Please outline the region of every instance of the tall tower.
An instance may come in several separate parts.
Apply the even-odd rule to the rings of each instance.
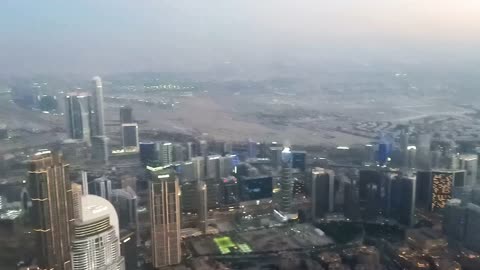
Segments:
[[[120,122],[121,124],[132,123],[134,122],[133,117],[132,108],[128,106],[123,106],[121,107],[120,108]]]
[[[153,267],[158,268],[170,265],[180,264],[181,260],[181,248],[180,243],[181,239],[180,226],[181,211],[180,206],[180,191],[179,182],[177,177],[172,169],[167,168],[162,170],[151,171],[151,180],[149,184],[149,200],[152,246],[152,259]]]
[[[321,217],[328,212],[334,212],[334,172],[330,170],[326,170],[322,168],[314,168],[312,171],[312,186],[311,191],[312,211],[312,215],[313,219]]]
[[[90,142],[91,130],[91,123],[90,112],[92,108],[91,95],[74,93],[66,96],[65,99],[66,108],[65,110],[66,114],[67,130],[69,138],[82,140]]]
[[[36,246],[39,269],[68,270],[72,269],[72,263],[70,257],[70,250],[72,227],[74,219],[72,195],[71,182],[70,184],[68,165],[64,163],[61,154],[57,153],[53,153],[47,150],[43,150],[35,154],[29,165],[29,190],[32,200],[32,218],[33,232],[36,238]]]
[[[105,136],[104,112],[103,95],[103,88],[102,81],[100,77],[97,76],[92,79],[93,83],[93,88],[94,110],[94,130],[93,134],[96,136]]]
[[[287,147],[283,149],[281,154],[282,156],[281,162],[282,166],[281,169],[281,173],[280,188],[281,196],[279,204],[280,210],[285,213],[289,213],[291,211],[291,207],[293,198],[293,194],[292,192],[293,188],[292,169],[292,154],[290,148]]]
[[[112,270],[125,270],[125,264],[124,259],[120,253],[119,220],[115,209],[111,203],[105,199],[94,195],[85,195],[81,197],[80,211],[80,217],[75,221],[74,236],[72,243],[72,252],[73,270],[95,270],[99,269]]]

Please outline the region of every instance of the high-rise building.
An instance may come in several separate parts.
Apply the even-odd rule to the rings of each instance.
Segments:
[[[207,188],[207,207],[210,209],[218,208],[220,205],[220,180],[211,178],[208,178],[204,180]]]
[[[392,179],[391,186],[391,199],[390,206],[391,204],[390,216],[397,220],[401,224],[408,226],[413,226],[415,221],[414,218],[415,209],[416,187],[416,179],[408,177],[397,177]]]
[[[187,142],[186,159],[187,160],[192,160],[190,159],[194,157],[192,156],[195,156],[194,148],[194,144],[191,142]]]
[[[121,255],[120,250],[119,220],[116,212],[112,204],[105,199],[94,195],[83,195],[81,198],[81,205],[80,218],[75,220],[74,233],[74,238],[72,241],[72,260],[73,270],[95,270],[99,269],[112,270],[125,270],[125,264],[124,259]]]
[[[280,168],[282,165],[282,152],[283,148],[280,146],[276,146],[276,145],[270,147],[270,159],[273,167],[276,169]]]
[[[238,180],[233,176],[229,176],[231,177],[226,177],[222,179],[221,186],[221,193],[223,204],[228,206],[238,204],[240,201],[240,194]]]
[[[183,162],[185,159],[185,150],[183,145],[179,144],[174,144],[173,147],[172,152],[172,156],[173,162]]]
[[[299,170],[301,172],[305,172],[306,168],[306,151],[292,151],[292,168],[295,169]]]
[[[31,210],[32,218],[33,232],[36,238],[36,245],[38,265],[41,269],[68,270],[72,269],[72,263],[70,255],[70,249],[74,217],[72,193],[68,165],[64,163],[61,154],[57,153],[53,153],[47,150],[43,150],[35,154],[29,165],[29,182],[28,180],[29,191],[32,201],[32,206]]]
[[[417,154],[416,146],[413,146],[411,145],[407,147],[407,161],[406,165],[407,167],[412,169],[416,168],[416,152]]]
[[[370,219],[386,215],[389,208],[390,183],[390,179],[386,172],[379,170],[360,170],[360,176],[358,184],[359,188],[359,203],[363,218]]]
[[[112,190],[111,201],[115,208],[119,217],[120,227],[122,229],[134,230],[135,232],[138,225],[137,202],[137,196],[135,192],[132,188],[128,187],[124,189],[116,189]]]
[[[167,168],[162,170],[151,171],[151,180],[149,184],[149,201],[151,228],[152,250],[152,262],[154,268],[160,268],[166,266],[178,264],[181,262],[181,246],[180,219],[181,215],[180,202],[180,190],[178,178],[171,169]]]
[[[207,198],[208,200],[207,190],[207,186],[205,182],[203,181],[198,181],[197,184],[197,194],[198,212],[197,212],[199,220],[198,221],[198,226],[200,230],[204,233],[206,233],[208,225],[207,221],[208,215],[208,205]]]
[[[279,210],[285,213],[290,213],[292,207],[293,195],[293,190],[292,167],[292,154],[290,148],[287,147],[282,150],[281,155],[281,169],[280,190],[281,194],[280,199],[279,206]]]
[[[335,175],[333,171],[320,168],[314,168],[312,171],[311,196],[312,208],[312,218],[320,218],[328,212],[333,212],[334,208],[334,179]]]
[[[121,253],[124,258],[125,262],[125,269],[127,270],[134,269],[138,269],[138,254],[137,241],[138,237],[136,233],[128,230],[121,230],[120,233],[120,247]]]
[[[159,160],[162,166],[166,166],[173,163],[173,144],[169,142],[164,142],[162,143],[157,143],[156,146],[156,150],[158,155],[158,159],[156,160]]]
[[[472,186],[477,184],[477,178],[478,160],[478,156],[476,155],[461,155],[459,156],[460,162],[460,169],[462,169],[466,171],[465,181],[465,185],[468,186]]]
[[[250,139],[248,141],[247,157],[249,158],[253,158],[257,157],[258,151],[257,146],[257,142],[253,141],[254,140]]]
[[[432,171],[417,171],[417,206],[432,211],[439,209],[445,208],[447,201],[453,198],[453,189],[456,187],[463,187],[465,182],[465,176],[466,172],[462,170],[436,170]]]
[[[102,81],[100,77],[97,76],[92,79],[93,83],[93,92],[92,94],[94,102],[93,111],[93,125],[92,130],[93,130],[92,134],[95,136],[105,136],[104,110],[103,89]]]
[[[82,140],[90,143],[91,131],[91,125],[92,121],[90,113],[92,109],[92,104],[91,97],[87,94],[73,93],[65,97],[66,105],[65,112],[66,118],[67,130],[69,138],[74,139]]]
[[[109,138],[105,136],[94,136],[91,138],[92,148],[92,159],[100,163],[108,163],[110,154],[109,142]]]
[[[416,164],[416,168],[424,170],[429,170],[431,167],[431,135],[429,134],[420,134],[417,136],[416,155],[417,160]]]
[[[122,106],[119,111],[120,113],[120,122],[121,124],[132,123],[134,122],[133,115],[132,111],[134,110],[129,106]]]
[[[408,150],[409,144],[409,135],[407,131],[406,130],[402,130],[400,134],[400,148],[401,156],[402,162],[401,160],[402,167],[407,168],[409,168],[409,155]]]
[[[480,234],[478,230],[480,227],[480,206],[475,204],[469,203],[471,204],[467,204],[467,215],[466,222],[465,239],[464,243],[466,247],[476,252],[480,252]]]
[[[461,200],[457,199],[450,199],[447,203],[445,208],[443,226],[444,233],[445,233],[450,241],[454,241],[461,242],[463,241],[465,236],[466,222],[466,208],[463,204]]]
[[[122,124],[122,140],[123,148],[126,149],[138,149],[139,145],[138,124],[136,123],[124,123],[126,124]]]
[[[218,168],[218,173],[217,173],[219,178],[224,178],[229,176],[232,174],[234,167],[233,161],[234,157],[233,155],[225,155],[227,156],[220,157],[218,163],[219,161]]]
[[[93,194],[103,198],[107,200],[110,200],[112,195],[112,183],[110,179],[104,176],[103,176],[93,180],[93,181],[89,183],[89,190],[90,194]]]
[[[219,170],[219,159],[222,157],[218,155],[211,155],[207,157],[206,162],[206,178],[217,179],[219,178],[219,174],[218,176]]]
[[[193,157],[191,163],[192,161],[194,172],[194,180],[200,181],[201,180],[205,180],[205,159],[202,157]]]
[[[155,147],[155,143],[153,142],[141,142],[140,144],[139,142],[140,159],[143,165],[145,165],[149,163],[150,162],[157,160],[156,152]]]

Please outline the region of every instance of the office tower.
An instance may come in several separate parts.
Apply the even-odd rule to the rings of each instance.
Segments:
[[[102,81],[100,77],[97,76],[92,79],[93,83],[93,94],[92,92],[93,100],[93,125],[92,130],[93,130],[92,134],[95,136],[105,136],[104,111],[103,90]]]
[[[93,194],[103,198],[107,200],[111,200],[112,190],[112,185],[111,180],[104,176],[102,176],[102,177],[94,179],[93,181],[89,183],[89,188],[90,194]]]
[[[181,205],[181,211],[184,213],[197,213],[199,210],[199,206],[197,198],[198,191],[197,188],[198,188],[197,183],[200,181],[190,181],[186,182],[182,182],[180,187],[181,191],[181,195],[180,199]]]
[[[401,224],[408,226],[413,226],[415,221],[414,218],[415,208],[416,186],[416,178],[405,177],[398,177],[393,179],[391,185],[391,207],[390,216],[397,220]]]
[[[202,157],[194,157],[191,162],[193,163],[194,175],[194,180],[198,181],[206,179],[205,178],[205,159]]]
[[[465,239],[464,243],[466,247],[476,252],[480,252],[480,234],[478,230],[480,227],[480,206],[475,204],[469,203],[471,204],[467,204],[467,217],[466,222]]]
[[[431,168],[442,168],[442,151],[439,149],[435,149],[431,151]],[[458,166],[454,165],[449,167],[450,169],[454,169],[452,168],[458,169]]]
[[[165,169],[163,170],[151,171],[151,180],[149,184],[149,201],[150,213],[152,248],[152,261],[154,269],[170,265],[180,264],[181,260],[181,248],[180,243],[181,239],[180,228],[180,219],[181,215],[180,204],[180,190],[178,178],[171,169]]]
[[[127,124],[122,124],[122,138],[123,148],[126,149],[138,149],[139,145],[138,124],[136,123],[125,123]]]
[[[295,169],[299,170],[301,172],[305,172],[306,166],[306,151],[292,151],[292,168]]]
[[[76,221],[77,220],[81,218],[81,198],[83,195],[83,189],[82,185],[75,183],[73,183],[71,184],[72,188],[72,199],[73,217]]]
[[[466,171],[465,184],[465,185],[469,186],[473,186],[477,184],[477,175],[478,163],[478,159],[477,155],[468,155],[464,154],[466,155],[461,155],[459,156],[460,162],[460,169],[464,170]]]
[[[37,252],[38,266],[42,269],[68,270],[72,269],[72,263],[70,257],[70,246],[73,229],[72,224],[74,220],[73,213],[73,206],[71,185],[69,177],[69,165],[64,163],[61,154],[57,153],[53,153],[47,150],[42,150],[34,155],[33,159],[29,162],[29,174],[28,179],[29,192],[32,199],[32,206],[31,211],[32,217],[33,233],[36,238],[36,248]]]
[[[116,189],[112,190],[112,195],[110,200],[114,206],[116,210],[119,217],[119,222],[121,230],[122,229],[136,230],[138,225],[137,202],[137,196],[135,192],[132,188],[128,187],[124,189]]]
[[[172,152],[172,156],[173,162],[181,162],[185,160],[185,151],[184,147],[180,144],[174,144],[173,147]]]
[[[198,212],[197,212],[199,219],[198,226],[200,230],[204,233],[208,232],[207,231],[208,225],[207,221],[208,215],[208,203],[207,186],[205,182],[203,181],[198,181],[197,184],[197,194]]]
[[[258,151],[257,146],[257,142],[256,142],[251,139],[248,140],[247,157],[249,158],[253,158],[257,157]]]
[[[418,202],[416,206],[432,211],[445,208],[447,201],[453,198],[453,189],[456,187],[463,187],[464,185],[466,172],[462,170],[437,170],[433,171],[417,171],[417,196]]]
[[[333,212],[334,208],[334,179],[335,175],[333,171],[320,168],[313,168],[312,171],[311,197],[312,207],[312,219],[323,217],[327,212]]]
[[[134,110],[129,106],[123,106],[121,107],[120,108],[120,122],[121,124],[132,123],[134,122],[133,115],[132,111]]]
[[[201,140],[199,143],[200,156],[205,157],[208,155],[208,142],[204,140]]]
[[[276,169],[280,168],[282,165],[282,152],[283,148],[280,146],[274,146],[270,147],[270,159],[273,167]]]
[[[402,163],[402,167],[407,168],[409,168],[409,156],[408,152],[409,142],[409,136],[408,132],[404,129],[403,129],[400,134],[400,149],[402,160],[401,165]]]
[[[225,155],[227,156],[220,157],[218,163],[219,161],[218,168],[218,177],[220,178],[224,178],[229,176],[232,174],[234,167],[233,161],[234,157],[233,155]]]
[[[461,200],[463,206],[469,203],[472,203],[472,197],[473,187],[471,186],[454,186],[452,189],[452,196],[454,199],[458,199]]]
[[[460,157],[458,154],[451,154],[448,156],[449,160],[449,164],[448,169],[455,170],[457,170],[461,168],[461,164]]]
[[[359,187],[359,202],[362,214],[365,219],[370,219],[375,218],[381,216],[385,216],[389,207],[390,183],[390,179],[388,175],[384,172],[379,170],[360,170]]]
[[[108,163],[109,159],[110,150],[109,149],[109,140],[110,139],[105,136],[95,136],[91,138],[92,148],[92,159],[100,163]]]
[[[218,174],[219,170],[219,159],[222,157],[218,155],[211,155],[207,157],[206,162],[206,178],[217,179],[219,178]]]
[[[377,159],[377,163],[381,166],[386,165],[389,160],[390,156],[392,152],[392,144],[390,140],[391,139],[384,136],[382,134],[379,142],[378,145]]]
[[[127,270],[134,269],[132,270],[138,269],[138,259],[137,238],[138,240],[137,234],[131,231],[125,230],[121,230],[120,233],[120,252],[123,257],[124,257],[125,263],[125,270]]]
[[[445,209],[443,224],[443,230],[446,235],[450,241],[454,241],[461,242],[464,240],[466,225],[466,208],[463,204],[461,200],[457,199],[452,199],[447,202]]]
[[[238,204],[240,201],[240,194],[238,180],[234,176],[230,176],[222,179],[221,186],[221,195],[223,204],[228,206]]]
[[[240,197],[241,201],[254,201],[264,199],[268,199],[272,198],[273,186],[273,177],[265,175],[260,176],[244,177],[240,177],[239,185]]]
[[[417,157],[416,168],[424,170],[427,170],[431,168],[431,138],[430,134],[420,134],[417,136],[416,155]]]
[[[214,209],[219,207],[220,205],[220,180],[211,178],[208,178],[204,180],[207,188],[207,205],[208,209]]]
[[[168,165],[173,163],[173,147],[172,143],[168,142],[165,142],[161,143],[157,143],[156,145],[156,149],[158,156],[157,160],[159,160],[161,165],[164,166]]]
[[[99,269],[112,270],[125,270],[125,264],[124,259],[120,253],[119,220],[115,209],[111,203],[105,199],[94,195],[83,195],[81,198],[81,215],[80,219],[75,220],[74,233],[74,238],[72,241],[72,260],[73,270],[95,270]]]
[[[67,131],[69,138],[74,139],[82,140],[90,143],[91,131],[91,116],[92,104],[91,97],[86,94],[81,94],[73,93],[65,97],[66,106],[65,111],[67,126]]]
[[[127,189],[125,188],[129,187],[134,191],[136,192],[137,188],[137,184],[138,180],[136,176],[128,174],[124,174],[122,173],[120,177],[121,187],[123,189]]]
[[[233,149],[231,148],[233,148],[232,143],[228,142],[223,142],[223,148],[222,155],[232,154],[233,153]]]
[[[149,163],[150,162],[157,160],[156,151],[156,147],[154,142],[141,142],[140,144],[139,142],[140,159],[143,165],[145,165]]]
[[[348,218],[352,220],[356,220],[360,218],[360,211],[358,193],[356,190],[354,185],[350,179],[348,179],[348,180],[344,182],[344,215]]]
[[[186,153],[187,155],[186,160],[191,160],[193,158],[194,154],[194,147],[192,142],[187,142],[187,149]]]
[[[416,168],[416,159],[417,159],[416,155],[417,149],[416,151],[416,146],[413,146],[411,145],[407,147],[407,168],[413,169]]]
[[[287,147],[282,150],[281,155],[281,173],[280,188],[281,196],[279,204],[279,208],[281,212],[287,213],[291,212],[293,196],[292,191],[293,187],[292,170],[292,154],[290,148]]]

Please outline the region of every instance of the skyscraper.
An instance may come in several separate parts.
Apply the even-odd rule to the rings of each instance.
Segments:
[[[161,165],[164,166],[171,164],[172,164],[173,160],[173,147],[172,143],[168,142],[164,142],[162,143],[157,143],[156,145],[156,149],[158,156],[158,161],[159,159]]]
[[[480,206],[475,204],[469,203],[467,206],[467,213],[465,235],[465,246],[470,249],[476,252],[480,252],[480,235],[478,229],[480,226]]]
[[[314,168],[312,171],[312,184],[311,191],[312,213],[312,218],[319,218],[328,212],[333,212],[334,208],[334,172],[330,170],[326,170],[322,168]]]
[[[93,92],[92,94],[94,102],[94,113],[93,117],[94,121],[93,129],[93,135],[98,136],[105,136],[104,112],[103,95],[103,88],[102,81],[100,77],[97,76],[92,79],[93,83]]]
[[[97,178],[91,182],[89,184],[89,188],[90,194],[93,194],[103,198],[107,200],[110,200],[112,195],[112,184],[111,180],[104,176]]]
[[[155,147],[156,149],[156,145],[154,142],[143,142],[139,144],[140,154],[140,159],[143,165],[145,165],[152,161],[157,160],[156,153]]]
[[[43,150],[35,154],[29,165],[29,180],[28,182],[29,190],[32,200],[32,217],[33,232],[36,238],[36,245],[38,265],[41,269],[68,270],[72,269],[72,263],[70,257],[70,248],[72,232],[72,225],[74,220],[72,194],[68,165],[64,163],[61,154],[57,153],[53,153],[47,150]]]
[[[69,138],[74,139],[83,140],[90,143],[91,129],[91,121],[92,121],[90,112],[92,109],[92,105],[91,96],[85,94],[73,93],[66,96],[65,99],[66,106],[65,110],[67,129],[68,134]]]
[[[105,199],[94,195],[83,195],[81,198],[81,205],[80,218],[75,220],[74,237],[72,244],[72,252],[73,270],[96,270],[100,269],[111,270],[125,270],[125,264],[124,259],[120,253],[120,249],[119,222],[117,214],[112,204]]]
[[[120,108],[120,122],[121,124],[132,123],[134,122],[133,117],[132,108],[129,106],[123,106],[121,107]]]
[[[462,169],[466,171],[465,181],[465,185],[470,186],[476,185],[477,181],[478,158],[478,156],[476,155],[470,155],[464,154],[466,155],[461,155],[459,156],[460,162],[460,169]]]
[[[292,154],[290,148],[285,147],[281,153],[281,170],[280,191],[281,193],[279,205],[280,210],[285,213],[289,213],[291,210],[293,195],[292,191],[293,191],[292,167]]]
[[[167,168],[162,170],[150,171],[151,175],[151,180],[149,184],[149,200],[152,246],[152,261],[154,269],[170,265],[180,264],[181,260],[181,248],[180,219],[181,215],[180,204],[180,193],[179,182],[177,177],[172,169]]]
[[[135,192],[132,188],[128,187],[123,189],[116,189],[112,190],[111,201],[115,208],[119,216],[120,229],[131,229],[136,230],[138,224],[137,203],[137,196]]]
[[[139,145],[138,124],[136,123],[125,123],[123,124],[122,125],[122,140],[123,148],[126,149],[138,149]]]
[[[103,164],[108,163],[110,154],[109,145],[109,138],[105,136],[94,136],[91,138],[92,146],[92,159]]]
[[[400,223],[407,226],[413,226],[415,221],[414,218],[415,207],[416,191],[416,179],[408,177],[397,177],[392,180],[391,187],[391,210],[390,212],[392,217],[396,219]]]

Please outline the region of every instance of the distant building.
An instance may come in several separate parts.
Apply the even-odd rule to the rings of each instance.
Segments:
[[[466,223],[466,207],[463,205],[461,200],[457,199],[452,199],[447,202],[445,209],[443,225],[443,229],[449,240],[453,242],[463,242],[465,237]]]
[[[465,239],[464,243],[466,247],[476,252],[480,252],[480,236],[479,232],[480,224],[480,206],[475,204],[471,203],[467,205],[467,216],[466,220]]]
[[[180,144],[174,144],[173,147],[172,152],[172,156],[173,162],[181,162],[185,161],[185,148]]]
[[[93,98],[93,107],[92,124],[92,136],[105,136],[104,103],[103,88],[102,81],[100,77],[97,76],[92,79],[93,86],[93,90],[92,94]]]
[[[138,124],[136,123],[124,123],[126,124],[122,124],[122,144],[124,149],[138,149],[139,147],[139,137]]]
[[[222,198],[223,204],[228,206],[238,204],[240,201],[240,190],[238,181],[235,177],[231,176],[229,177],[223,178],[221,184],[221,188]]]
[[[101,177],[96,179],[89,183],[89,190],[90,194],[93,194],[103,198],[107,200],[110,200],[112,195],[112,184],[111,180],[104,176]]]
[[[282,150],[281,155],[281,172],[280,189],[281,195],[280,197],[279,208],[282,212],[286,213],[290,213],[292,209],[293,193],[292,165],[292,154],[290,148],[287,147]]]
[[[217,179],[219,179],[219,174],[218,176],[219,170],[219,159],[222,157],[219,155],[211,155],[207,157],[206,162],[206,178]]]
[[[153,268],[159,268],[171,265],[180,264],[182,255],[181,249],[180,216],[181,218],[180,200],[180,190],[178,178],[171,169],[165,169],[161,170],[150,170],[151,180],[149,184],[149,206],[151,227],[152,255]]]
[[[313,168],[312,171],[312,184],[311,191],[312,213],[312,218],[320,218],[324,216],[327,212],[333,212],[334,208],[334,179],[335,175],[333,171],[320,168]]]
[[[65,97],[66,104],[65,113],[67,125],[67,131],[69,138],[74,139],[82,140],[90,143],[92,118],[91,111],[93,107],[91,95],[90,97],[88,94],[81,94],[73,93]]]
[[[157,143],[156,146],[156,150],[158,155],[158,159],[162,165],[163,166],[165,166],[173,163],[173,144],[169,142],[165,142],[161,143]]]
[[[138,207],[137,196],[135,192],[132,188],[128,187],[124,189],[116,189],[112,190],[112,194],[110,200],[114,206],[119,216],[120,228],[125,229],[136,231],[138,224],[138,216],[137,209]]]
[[[103,163],[103,164],[108,163],[110,154],[109,142],[109,138],[105,136],[95,136],[91,138],[92,146],[92,159],[95,161]]]
[[[461,170],[437,170],[433,171],[417,171],[417,195],[418,201],[417,206],[433,211],[439,209],[445,208],[447,201],[453,198],[453,191],[454,187],[463,187],[465,182],[465,171]]]
[[[236,156],[231,155],[227,155],[219,158],[218,165],[218,173],[217,173],[219,178],[223,178],[227,177],[231,175],[234,169],[234,157]]]
[[[386,172],[379,170],[360,170],[360,176],[358,184],[359,188],[359,203],[363,218],[368,219],[374,219],[381,216],[386,217],[389,207],[390,197],[390,191],[391,177]]]
[[[416,188],[416,179],[408,177],[397,177],[392,180],[391,185],[391,204],[390,216],[394,218],[401,224],[408,226],[413,226],[415,223],[415,210]]]
[[[460,165],[460,169],[465,170],[466,172],[465,181],[465,185],[468,186],[472,186],[477,184],[477,178],[478,160],[478,156],[476,155],[460,155],[459,157]]]
[[[292,167],[293,169],[297,169],[301,172],[305,172],[306,168],[306,151],[292,151]]]
[[[125,262],[125,270],[136,269],[138,269],[138,255],[137,240],[138,236],[134,232],[126,230],[121,230],[120,233],[120,248],[121,254],[124,258]]]
[[[36,247],[39,269],[72,270],[72,261],[70,255],[71,250],[70,247],[73,231],[73,205],[71,185],[69,175],[69,165],[64,163],[61,154],[51,152],[47,150],[43,150],[35,154],[29,165],[29,181],[28,179],[29,192],[32,199],[31,217],[34,235],[36,240]]]
[[[133,109],[129,106],[122,106],[119,111],[120,113],[120,123],[123,124],[130,123],[134,123],[133,114]]]
[[[416,168],[424,170],[429,170],[431,167],[431,135],[429,134],[420,134],[417,136],[416,155],[417,160],[416,164]]]
[[[145,165],[149,163],[150,162],[157,160],[157,158],[155,148],[155,143],[153,142],[141,142],[140,144],[139,142],[140,159],[143,165]]]
[[[273,180],[271,176],[267,176],[263,175],[264,176],[241,177],[239,182],[239,187],[240,197],[242,201],[246,201],[259,200],[263,199],[272,198]]]

